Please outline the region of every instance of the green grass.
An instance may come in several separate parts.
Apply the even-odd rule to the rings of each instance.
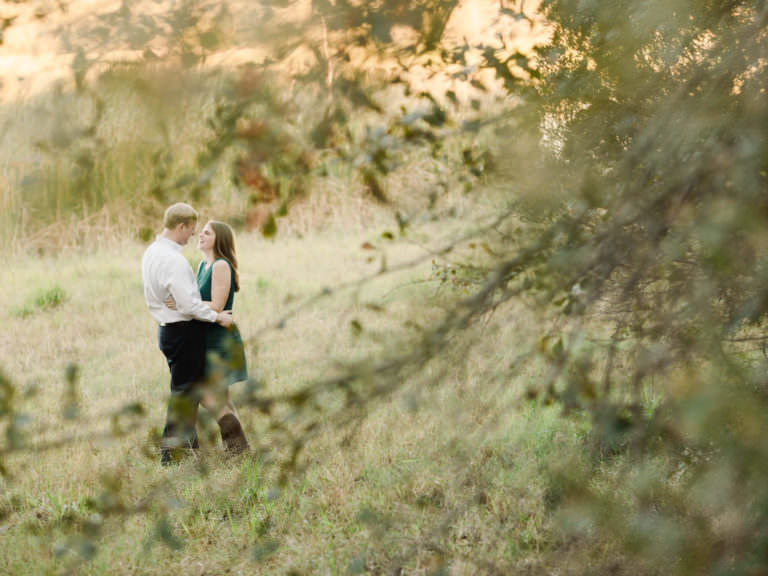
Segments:
[[[11,311],[11,314],[19,318],[26,318],[38,311],[46,311],[57,307],[61,305],[67,300],[68,296],[65,290],[60,285],[53,285],[52,287],[40,290],[35,294],[30,296],[22,305],[14,307]]]

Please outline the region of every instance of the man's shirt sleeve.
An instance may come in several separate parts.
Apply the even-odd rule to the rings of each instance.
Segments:
[[[176,302],[177,312],[204,321],[215,322],[218,314],[208,306],[202,302],[196,282],[191,268],[182,257],[174,261],[173,265],[168,271],[167,276],[164,280],[165,288],[173,297]]]

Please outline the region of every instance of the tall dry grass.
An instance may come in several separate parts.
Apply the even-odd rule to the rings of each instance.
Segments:
[[[88,245],[98,241],[147,240],[153,232],[147,222],[155,221],[169,202],[186,199],[237,225],[244,225],[258,191],[236,183],[235,159],[248,145],[243,141],[230,142],[222,152],[209,153],[208,143],[233,135],[211,129],[219,104],[232,101],[232,71],[133,68],[128,64],[107,69],[80,92],[59,89],[0,104],[0,240],[14,253],[30,252],[50,253],[70,247]],[[344,158],[327,155],[304,142],[320,119],[315,93],[295,88],[274,97],[295,107],[295,114],[284,118],[278,131],[299,150],[312,151],[313,167],[305,184],[308,193],[291,204],[289,218],[278,221],[282,230],[290,236],[340,228],[361,230],[393,218],[396,209],[412,220],[432,218],[441,211],[474,212],[478,198],[470,194],[455,193],[464,185],[468,171],[462,159],[465,149],[477,147],[486,136],[446,131],[439,155],[425,149],[389,149],[390,174],[380,179],[386,195],[396,205],[391,211],[375,209],[355,167],[370,152],[364,143],[367,130],[385,129],[388,121],[400,114],[399,102],[408,100],[398,87],[377,94],[389,111],[380,118],[351,117],[348,128],[355,137]],[[268,109],[273,103],[256,102],[248,112],[258,118],[280,113]],[[270,173],[279,159],[272,158],[262,170],[283,185],[290,175]],[[489,97],[487,107],[499,107],[499,102]],[[416,108],[424,104],[417,99],[406,104]],[[193,182],[198,179],[204,183],[197,189]]]
[[[117,239],[147,237],[146,221],[156,218],[163,205],[177,197],[189,195],[188,189],[175,189],[172,184],[181,176],[198,173],[205,168],[198,165],[198,157],[212,133],[207,125],[222,79],[216,76],[163,79],[160,73],[151,71],[140,77],[119,67],[104,74],[84,92],[52,91],[17,100],[4,102],[0,107],[0,123],[4,128],[0,141],[0,220],[2,241],[16,252],[29,248],[49,251],[89,243],[89,231],[101,238]],[[230,180],[228,159],[223,159],[214,178],[200,201],[226,215],[244,213],[249,193],[236,189]]]

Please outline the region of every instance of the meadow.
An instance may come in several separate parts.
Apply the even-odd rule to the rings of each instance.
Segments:
[[[508,376],[516,346],[525,333],[526,313],[521,307],[518,326],[487,322],[482,343],[464,357],[429,366],[371,406],[351,425],[336,423],[331,409],[285,476],[286,447],[279,430],[251,402],[246,383],[233,390],[254,455],[234,462],[224,460],[209,418],[201,417],[203,447],[199,456],[168,470],[159,466],[154,439],[163,421],[168,390],[167,368],[156,344],[156,330],[142,299],[140,260],[144,243],[125,241],[43,257],[11,256],[3,267],[6,295],[0,304],[2,365],[14,388],[13,440],[4,453],[0,572],[11,574],[160,574],[391,573],[426,574],[441,570],[454,574],[493,573],[499,569],[536,571],[552,562],[558,539],[547,503],[549,463],[565,459],[583,440],[586,426],[559,418],[559,409],[525,401],[524,391],[534,372]],[[333,373],[335,367],[409,344],[411,326],[441,316],[443,302],[451,296],[435,277],[435,264],[423,242],[381,238],[383,218],[345,233],[334,230],[267,241],[258,234],[241,233],[238,240],[243,286],[236,303],[236,318],[247,341],[248,362],[259,393],[280,396]],[[287,410],[277,418],[288,423],[299,417]],[[184,252],[193,263],[200,257],[191,245]],[[382,253],[393,272],[380,274]]]
[[[219,85],[197,84],[172,107],[163,93],[157,101],[106,81],[97,86],[104,101],[89,180],[78,180],[78,165],[69,152],[51,153],[38,145],[58,129],[77,135],[88,122],[90,97],[47,93],[30,101],[5,105],[1,236],[8,249],[2,275],[6,294],[0,301],[0,369],[3,373],[0,526],[0,574],[413,574],[582,573],[584,566],[608,566],[619,555],[610,538],[589,546],[591,520],[572,521],[559,507],[573,486],[595,474],[598,490],[610,494],[622,460],[592,461],[590,415],[576,411],[563,418],[561,405],[531,394],[553,378],[548,359],[535,352],[537,338],[551,322],[535,302],[512,299],[418,360],[432,333],[479,284],[464,272],[489,258],[488,225],[510,208],[507,190],[490,186],[468,194],[450,160],[464,149],[461,139],[445,140],[445,165],[415,153],[387,178],[392,207],[376,203],[344,165],[324,165],[325,177],[313,179],[311,194],[293,204],[271,240],[244,228],[248,196],[233,184],[223,162],[199,204],[202,217],[231,221],[237,230],[242,286],[234,311],[245,340],[251,379],[232,388],[253,451],[250,457],[236,461],[223,460],[217,427],[203,410],[200,415],[201,454],[171,469],[160,468],[157,447],[168,395],[168,370],[156,343],[156,328],[144,305],[140,272],[141,254],[158,230],[163,206],[150,188],[196,169],[196,154],[210,135],[198,110],[211,111]],[[440,172],[452,174],[451,186],[429,210],[428,191],[436,186]],[[164,177],[157,174],[158,149],[172,151]],[[417,361],[399,371],[385,368],[416,351]],[[194,268],[201,257],[193,242],[183,252]],[[393,207],[410,214],[407,228],[401,229]],[[342,376],[356,373],[352,387]]]
[[[92,96],[51,93],[4,106],[0,236],[8,250],[1,277],[6,291],[0,302],[0,420],[5,438],[0,446],[0,574],[464,574],[614,572],[636,564],[625,556],[626,531],[649,477],[662,479],[655,493],[679,490],[679,458],[662,453],[635,467],[624,444],[607,455],[593,433],[595,414],[555,398],[565,389],[557,350],[570,326],[538,296],[507,299],[459,330],[440,332],[484,284],[483,268],[537,234],[523,210],[516,214],[507,184],[467,177],[468,168],[459,161],[468,144],[462,136],[446,138],[438,159],[422,151],[392,153],[400,163],[386,178],[389,206],[374,200],[348,165],[319,159],[308,194],[292,203],[272,239],[248,228],[249,190],[232,182],[232,159],[225,154],[198,202],[172,183],[199,169],[198,158],[212,135],[205,123],[222,87],[191,74],[187,91],[146,95],[107,76],[93,90],[105,102],[95,134],[87,137]],[[168,369],[156,343],[156,327],[145,308],[140,273],[141,254],[157,232],[164,205],[181,195],[200,207],[201,219],[229,220],[237,230],[242,286],[234,311],[245,340],[251,379],[232,390],[253,451],[248,459],[224,460],[215,424],[203,410],[198,424],[203,449],[176,468],[159,467],[158,445],[169,389]],[[589,319],[588,337],[571,341],[576,351],[594,353],[596,371],[605,364],[606,328],[599,317]],[[642,384],[642,410],[649,415],[662,401],[655,381]],[[193,241],[183,252],[195,268],[200,258]],[[78,170],[83,149],[92,161],[87,178]],[[631,364],[622,351],[612,360],[618,373]],[[69,142],[61,151],[44,148],[56,136]],[[651,530],[641,536],[657,546],[665,533]],[[535,170],[515,174],[515,182],[541,178]],[[627,441],[609,425],[607,444]],[[515,148],[526,157],[524,138]]]

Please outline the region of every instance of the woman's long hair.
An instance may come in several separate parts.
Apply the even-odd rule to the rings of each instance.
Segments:
[[[213,248],[214,258],[222,258],[229,262],[233,271],[233,287],[235,292],[239,291],[240,284],[237,259],[235,247],[234,234],[230,226],[225,223],[211,220],[209,224],[215,234],[215,239]]]

